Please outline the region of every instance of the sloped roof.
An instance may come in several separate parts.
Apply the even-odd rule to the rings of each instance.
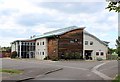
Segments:
[[[84,35],[85,34],[92,37],[98,41],[102,44],[106,46],[108,46],[108,43],[110,42],[103,41],[98,38],[95,36],[86,31],[84,31]]]
[[[40,38],[49,37],[56,35],[60,35],[73,30],[78,29],[84,29],[86,27],[82,27],[72,26],[70,27],[68,27],[56,30],[44,33],[43,35],[37,36],[34,38],[36,39]]]
[[[68,27],[56,30],[44,33],[44,34],[36,36],[32,38],[24,40],[15,40],[18,41],[24,41],[35,40],[41,38],[45,38],[57,35],[60,35],[73,30],[80,29],[84,29],[86,27],[79,27],[75,26],[72,26]],[[84,34],[88,35],[94,38],[98,41],[104,45],[106,45],[107,47],[108,43],[106,43],[106,42],[99,39],[93,35],[89,33],[86,31],[84,31]],[[15,41],[14,40],[14,42],[15,42]]]

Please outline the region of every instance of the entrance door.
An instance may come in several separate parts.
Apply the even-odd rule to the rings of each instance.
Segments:
[[[35,58],[35,54],[34,51],[29,51],[29,58]]]
[[[91,54],[93,50],[85,50],[85,59],[88,60],[92,60]]]

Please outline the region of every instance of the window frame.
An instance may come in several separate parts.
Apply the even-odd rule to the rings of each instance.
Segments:
[[[37,47],[39,44],[39,42],[37,42]]]
[[[93,41],[90,41],[90,45],[93,45]]]
[[[104,52],[100,52],[100,55],[103,56],[104,56]]]
[[[42,52],[42,56],[43,55],[46,53]]]
[[[85,45],[88,45],[89,42],[87,41],[85,41]]]
[[[99,56],[100,55],[98,51],[96,52],[96,56]],[[98,54],[97,55],[97,53],[98,53]]]

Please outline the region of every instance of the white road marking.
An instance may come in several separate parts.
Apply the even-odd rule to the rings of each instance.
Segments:
[[[74,67],[61,65],[55,65],[49,64],[45,64],[43,65],[48,65],[61,67],[69,68],[82,70],[88,70],[90,69],[82,68]]]
[[[112,78],[96,70],[99,68],[99,67],[109,62],[104,62],[104,63],[97,65],[92,69],[92,73],[93,72],[105,80],[112,80]]]

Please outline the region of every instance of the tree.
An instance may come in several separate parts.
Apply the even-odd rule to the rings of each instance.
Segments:
[[[11,54],[11,58],[16,58],[17,56],[17,52],[15,51],[14,50]]]
[[[119,57],[120,55],[120,37],[119,35],[118,40],[116,40],[117,46],[116,44],[117,48],[117,53]]]
[[[114,11],[119,13],[120,11],[120,0],[113,0],[115,1],[111,0],[107,0],[108,2],[108,6],[105,8],[110,10],[108,11]]]
[[[110,54],[111,54],[117,51],[115,50],[117,49],[109,48],[108,48],[109,55]]]

